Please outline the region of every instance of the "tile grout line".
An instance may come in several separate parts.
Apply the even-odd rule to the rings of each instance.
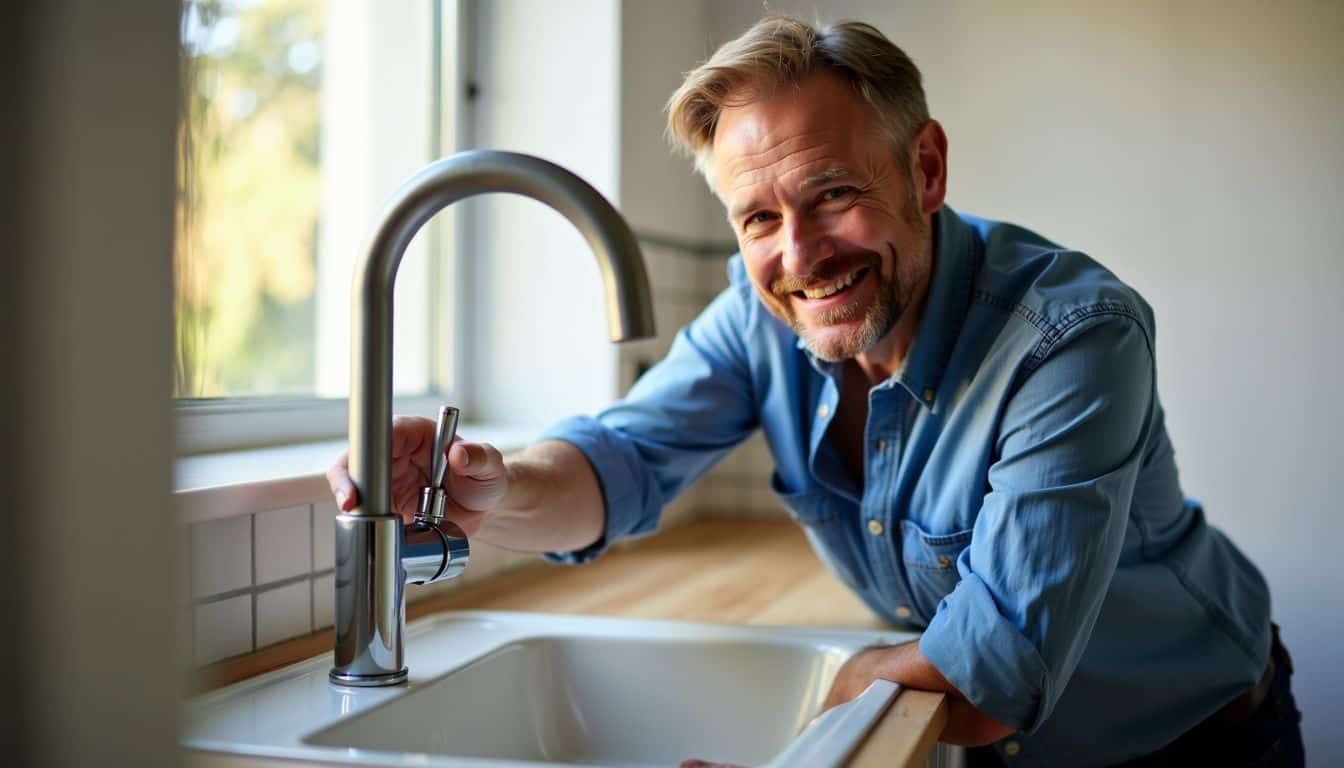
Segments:
[[[315,581],[313,575],[316,569],[315,550],[317,504],[309,504],[309,542],[310,566],[308,570],[309,596],[309,631],[315,631],[316,615],[315,611],[316,593]]]
[[[256,512],[250,515],[251,529],[251,577],[250,581],[251,605],[251,645],[249,651],[255,651],[257,646],[257,593],[256,589],[257,569],[256,536],[257,519]]]
[[[188,615],[187,646],[193,667],[196,663],[198,653],[196,643],[196,628],[197,606],[195,589],[196,583],[194,572],[195,568],[195,554],[194,550],[195,532],[195,525],[187,525],[186,548],[187,552],[181,555],[186,558],[187,571],[186,575],[188,600],[185,609]]]
[[[200,598],[193,602],[192,606],[203,606],[243,596],[256,595],[307,581],[311,578],[320,578],[334,573],[334,568],[328,568],[320,571],[305,573],[257,586],[242,587]]]

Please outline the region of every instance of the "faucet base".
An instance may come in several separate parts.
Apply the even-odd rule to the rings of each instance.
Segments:
[[[402,525],[400,518],[390,515],[341,514],[337,516],[335,528],[335,644],[331,681],[339,685],[393,685],[406,678],[403,647],[404,617],[404,571],[401,565]]]
[[[354,687],[381,687],[402,684],[408,680],[408,668],[404,667],[398,672],[379,675],[357,675],[340,672],[334,669],[329,671],[329,681],[334,685]]]

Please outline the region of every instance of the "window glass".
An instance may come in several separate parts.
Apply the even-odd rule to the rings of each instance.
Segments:
[[[431,125],[435,117],[431,3],[384,3],[368,0],[186,0],[182,26],[184,95],[179,137],[179,197],[175,266],[176,363],[174,391],[177,398],[344,396],[348,388],[349,290],[352,266],[382,204],[398,185],[433,156]],[[425,232],[408,252],[398,278],[394,380],[399,394],[430,389],[432,296]]]

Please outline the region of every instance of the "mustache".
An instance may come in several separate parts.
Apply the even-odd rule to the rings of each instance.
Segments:
[[[840,277],[863,267],[877,268],[881,259],[876,253],[868,252],[827,268],[824,272],[807,275],[786,274],[771,282],[769,291],[778,296],[785,296],[795,292],[827,285]]]

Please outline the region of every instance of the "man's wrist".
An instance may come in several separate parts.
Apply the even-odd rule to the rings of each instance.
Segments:
[[[911,687],[919,688],[924,687],[916,684],[916,675],[912,675],[914,658],[912,650],[916,656],[918,652],[917,641],[909,641],[901,644],[874,647],[864,651],[865,669],[871,673],[872,679],[885,679]]]
[[[909,688],[942,692],[949,697],[949,720],[940,740],[964,746],[978,746],[988,744],[1013,733],[1015,729],[995,720],[978,710],[920,651],[917,640],[898,645],[872,649],[872,663],[873,678],[891,680]]]

